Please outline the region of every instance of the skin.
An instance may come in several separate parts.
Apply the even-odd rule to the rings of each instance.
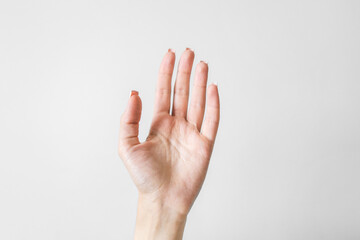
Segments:
[[[135,231],[135,239],[182,239],[187,216],[200,190],[205,178],[214,144],[219,122],[220,109],[218,89],[216,84],[212,84],[207,87],[208,69],[208,64],[201,60],[196,66],[191,99],[189,103],[189,88],[190,76],[194,60],[194,51],[188,48],[182,54],[179,63],[173,94],[173,101],[172,112],[170,112],[171,96],[171,81],[173,74],[175,59],[175,52],[170,49],[164,56],[160,66],[154,110],[154,114],[148,137],[144,142],[140,143],[138,138],[142,104],[137,91],[132,91],[126,109],[121,118],[119,144],[119,154],[123,161],[139,191],[138,210]]]

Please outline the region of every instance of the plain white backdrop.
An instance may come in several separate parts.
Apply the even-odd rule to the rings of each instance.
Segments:
[[[123,1],[119,0],[25,1],[11,1],[1,0],[0,5],[0,239],[7,240],[66,240],[132,239],[136,213],[137,191],[117,154],[117,142],[120,116],[125,107],[131,89],[138,90],[143,101],[143,112],[140,129],[142,140],[146,137],[152,116],[156,78],[161,58],[168,48],[175,48],[178,57],[187,46],[195,49],[195,63],[201,60],[209,61],[209,81],[218,81],[221,101],[221,121],[217,140],[204,186],[188,218],[184,239],[272,239],[277,240],[360,239],[360,1]]]

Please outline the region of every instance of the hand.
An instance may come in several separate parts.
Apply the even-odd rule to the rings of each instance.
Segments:
[[[207,89],[208,64],[202,61],[196,65],[194,84],[190,103],[188,111],[189,85],[190,75],[194,59],[194,52],[190,49],[186,49],[182,55],[180,60],[174,88],[173,105],[170,115],[171,89],[171,81],[175,60],[175,54],[170,48],[161,62],[157,86],[154,115],[148,137],[145,142],[140,143],[138,137],[142,103],[137,91],[132,91],[127,108],[121,118],[119,145],[119,153],[139,191],[139,202],[136,232],[134,236],[146,236],[148,240],[152,236],[163,236],[171,240],[169,230],[160,235],[159,231],[165,231],[166,225],[176,231],[182,233],[187,215],[202,186],[207,170],[217,132],[219,120],[219,98],[217,85],[211,84]],[[205,101],[207,95],[206,112],[204,122]],[[178,233],[174,238],[180,238]]]

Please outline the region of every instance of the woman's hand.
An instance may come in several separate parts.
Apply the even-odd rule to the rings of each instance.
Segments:
[[[194,52],[190,49],[186,49],[180,59],[174,90],[172,111],[170,114],[171,92],[171,81],[175,60],[175,54],[170,48],[161,62],[157,86],[154,115],[148,137],[145,142],[140,143],[138,138],[139,124],[141,113],[141,100],[137,91],[132,91],[127,108],[121,118],[119,146],[119,153],[139,191],[139,197],[137,223],[135,234],[135,239],[181,239],[187,215],[202,186],[207,170],[217,132],[219,120],[219,98],[217,85],[212,84],[207,88],[208,64],[202,61],[197,64],[195,72],[195,77],[190,104],[188,110],[189,86],[190,76],[194,58]],[[204,122],[205,101],[207,95],[206,112]]]

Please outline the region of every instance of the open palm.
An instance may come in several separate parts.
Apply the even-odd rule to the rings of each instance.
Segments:
[[[171,82],[175,60],[175,53],[170,49],[163,58],[160,68],[156,96],[154,115],[149,134],[145,142],[140,143],[138,138],[139,124],[141,113],[141,100],[137,91],[132,91],[127,108],[121,119],[119,153],[139,191],[143,195],[155,200],[159,200],[165,205],[170,206],[179,212],[186,214],[190,209],[203,183],[207,170],[215,139],[219,121],[219,99],[217,87],[214,83],[207,88],[208,64],[202,61],[196,66],[194,83],[190,105],[188,110],[189,86],[190,76],[194,58],[194,52],[190,49],[186,49],[180,59],[174,90],[172,113],[170,115],[171,89]],[[205,120],[203,121],[205,109],[206,95],[207,99]]]

